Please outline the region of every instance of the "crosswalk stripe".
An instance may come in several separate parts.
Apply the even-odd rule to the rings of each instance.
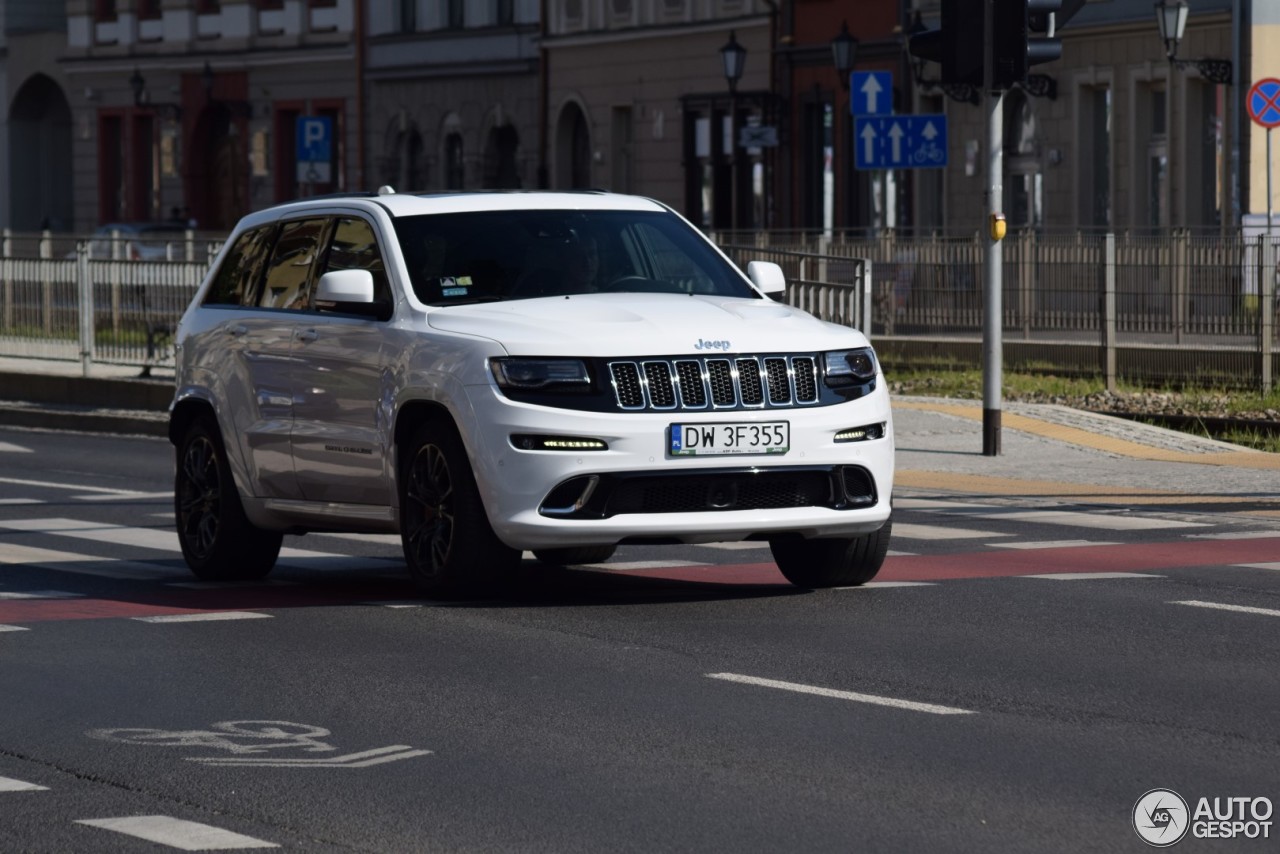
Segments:
[[[980,539],[1013,536],[1009,534],[949,527],[903,523],[894,523],[892,539],[950,540],[957,539]]]
[[[749,541],[739,541],[735,542],[722,542],[698,544],[700,548],[708,548],[733,551],[738,550],[763,549],[769,548],[768,544],[763,542]]]
[[[1058,541],[1046,541],[1003,543],[990,543],[990,547],[1010,549],[1023,549],[1028,550],[1062,548],[1117,545],[1118,543],[1113,542],[1078,540],[1060,540]]]
[[[1192,539],[1223,540],[1239,540],[1273,538],[1280,539],[1280,530],[1273,530],[1269,531],[1253,531],[1185,534],[1185,538]]]
[[[133,497],[142,494],[137,491],[104,487],[97,487],[80,484],[72,484],[24,479],[0,477],[0,483],[22,486],[32,486],[53,489],[58,489],[88,493],[111,494]]]
[[[0,442],[0,452],[7,453],[33,453],[32,449],[6,442]]]
[[[1207,523],[1173,520],[1150,517],[1073,511],[1017,511],[1008,513],[978,514],[983,518],[1035,522],[1046,524],[1062,525],[1112,530],[1149,530],[1200,527],[1206,527]]]
[[[31,505],[37,505],[47,503],[41,499],[18,498],[5,498],[0,500],[0,505],[10,506]]]
[[[118,494],[92,494],[71,496],[72,500],[89,501],[112,501],[143,500],[165,498],[172,498],[174,493],[170,490],[162,492]]]
[[[37,791],[47,791],[48,787],[43,786],[11,778],[4,777],[0,777],[0,792]]]
[[[669,560],[651,560],[647,561],[628,561],[582,564],[581,566],[598,569],[621,571],[629,571],[651,569],[709,566],[709,564],[691,561]]]
[[[65,518],[43,518],[0,522],[0,528],[16,531],[46,533],[109,544],[129,546],[174,553],[181,552],[176,531],[125,526]],[[311,567],[302,561],[342,559],[344,569],[354,569],[358,566],[385,567],[388,559],[365,559],[344,555],[293,548],[281,548],[280,555],[282,565]]]
[[[271,618],[270,614],[248,611],[224,611],[220,612],[206,612],[179,614],[173,614],[131,617],[135,621],[150,623],[174,623],[254,619]]]
[[[0,632],[10,632],[27,631],[28,627],[0,624]]]
[[[1236,567],[1270,570],[1280,570],[1280,562],[1266,562],[1262,563],[1235,564]]]
[[[1041,579],[1061,581],[1094,580],[1121,579],[1135,578],[1139,579],[1150,578],[1162,578],[1162,576],[1145,573],[1111,572],[1098,572],[1092,573],[1084,572],[1076,573],[1052,573],[1017,576],[1022,578]]]
[[[935,582],[893,581],[873,581],[860,585],[836,587],[831,589],[838,590],[855,590],[889,588],[917,587],[924,586],[936,586]]]
[[[79,820],[75,823],[108,830],[186,851],[227,850],[254,848],[275,848],[279,845],[209,825],[161,815]]]
[[[0,564],[18,564],[54,571],[125,580],[147,580],[175,578],[182,574],[180,570],[152,564],[65,552],[15,544],[0,545]]]
[[[78,598],[84,595],[79,593],[51,590],[43,590],[41,591],[0,591],[0,600],[17,600],[50,599]]]

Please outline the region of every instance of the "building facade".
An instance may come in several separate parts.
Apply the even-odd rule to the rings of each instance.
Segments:
[[[74,123],[72,160],[76,230],[85,231],[100,223],[180,218],[203,230],[224,231],[250,210],[299,195],[343,190],[364,183],[356,0],[67,0],[67,37],[62,61]]]

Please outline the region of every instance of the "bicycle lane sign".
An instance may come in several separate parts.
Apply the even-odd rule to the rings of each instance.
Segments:
[[[1255,82],[1250,89],[1246,101],[1249,113],[1253,121],[1268,130],[1280,126],[1280,80],[1273,78],[1266,78]]]
[[[948,160],[947,120],[945,115],[917,114],[879,116],[860,116],[855,118],[854,129],[855,169],[889,169],[945,168]]]

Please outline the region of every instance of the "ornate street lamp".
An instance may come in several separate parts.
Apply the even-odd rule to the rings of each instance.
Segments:
[[[847,90],[850,85],[849,76],[856,62],[856,55],[859,41],[848,32],[847,21],[842,21],[841,31],[831,42],[833,62],[840,80],[842,88]]]
[[[1190,9],[1188,0],[1156,0],[1154,7],[1160,35],[1165,45],[1167,57],[1171,65],[1182,70],[1193,65],[1205,79],[1213,83],[1228,85],[1232,82],[1233,66],[1230,60],[1213,58],[1181,59],[1177,57],[1178,48],[1184,35]]]
[[[166,120],[176,120],[182,116],[182,110],[181,105],[171,102],[152,102],[145,80],[136,66],[128,82],[133,95],[135,107],[152,110]]]
[[[736,86],[744,71],[747,49],[736,41],[736,31],[731,31],[729,42],[724,45],[721,50],[724,73],[731,94],[736,93]]]

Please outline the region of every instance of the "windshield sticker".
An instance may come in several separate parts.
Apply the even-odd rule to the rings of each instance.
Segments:
[[[441,277],[439,281],[441,290],[442,296],[447,297],[464,297],[468,295],[469,289],[472,285],[472,278],[469,276],[460,276],[456,277]]]

